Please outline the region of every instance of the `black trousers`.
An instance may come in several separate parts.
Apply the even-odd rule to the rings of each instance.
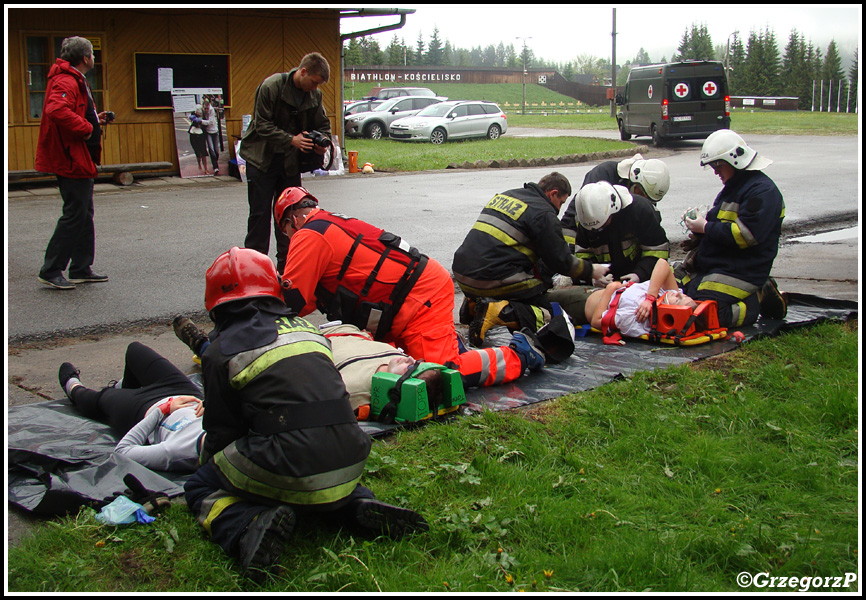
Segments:
[[[168,360],[152,349],[138,342],[132,342],[126,349],[125,366],[121,388],[107,387],[97,391],[81,387],[74,388],[72,395],[73,406],[84,416],[110,424],[119,434],[123,435],[144,418],[147,409],[157,402],[167,397],[179,395],[189,395],[203,400],[203,393],[187,376]]]
[[[301,185],[301,174],[289,175],[285,173],[282,155],[276,155],[267,171],[260,170],[247,163],[248,202],[249,206],[248,231],[245,239],[244,246],[268,255],[275,202],[287,187],[296,187]],[[273,229],[276,240],[278,274],[283,275],[289,244],[289,238],[279,227],[279,223],[273,221]]]
[[[45,253],[44,262],[39,274],[44,278],[51,278],[61,274],[69,266],[69,277],[82,276],[90,273],[95,253],[95,241],[93,191],[94,179],[73,179],[57,176],[63,204],[62,215],[58,221]]]
[[[256,515],[278,504],[274,500],[254,495],[229,485],[220,475],[212,460],[197,470],[187,481],[184,486],[186,504],[203,526],[207,524],[212,541],[221,547],[229,556],[238,557],[239,541],[243,532]],[[339,501],[324,505],[310,506],[290,504],[299,516],[307,512],[328,513],[327,520],[335,525],[352,527],[356,523],[353,502],[358,499],[364,498],[375,499],[374,493],[359,483],[350,495]]]

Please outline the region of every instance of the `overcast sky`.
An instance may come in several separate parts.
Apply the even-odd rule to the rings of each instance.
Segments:
[[[706,24],[714,45],[724,44],[732,32],[739,30],[745,44],[750,31],[762,31],[768,27],[775,33],[779,50],[782,54],[794,27],[824,53],[831,39],[835,39],[846,70],[861,38],[862,5],[792,5],[734,5],[719,3],[692,4],[586,5],[549,5],[496,3],[487,5],[434,4],[397,6],[415,9],[402,29],[378,34],[376,38],[383,49],[389,45],[394,34],[414,48],[421,32],[426,45],[436,26],[443,44],[446,38],[453,46],[463,48],[513,43],[518,51],[524,43],[519,37],[530,37],[525,41],[538,58],[567,63],[583,53],[608,58],[611,54],[612,9],[616,7],[616,62],[620,64],[633,59],[642,46],[653,61],[668,59],[675,53],[683,33],[693,23]],[[342,32],[346,33],[398,22],[399,17],[342,18]],[[370,9],[380,5],[365,5]]]

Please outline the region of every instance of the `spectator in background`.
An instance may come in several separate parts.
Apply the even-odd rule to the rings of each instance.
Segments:
[[[38,274],[38,281],[53,288],[64,290],[75,289],[75,283],[106,282],[109,277],[94,273],[92,269],[95,253],[93,190],[101,149],[100,143],[101,129],[107,122],[107,112],[97,113],[90,87],[84,75],[95,67],[91,41],[77,36],[63,39],[60,56],[50,69],[36,151],[35,166],[36,171],[56,174],[63,203],[63,211],[45,253],[44,262]],[[69,265],[68,279],[62,274]]]

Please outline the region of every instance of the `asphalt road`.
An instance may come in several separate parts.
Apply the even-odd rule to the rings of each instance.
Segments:
[[[60,212],[60,195],[10,199],[7,204],[7,335],[12,341],[53,337],[62,333],[83,333],[115,329],[202,310],[205,271],[217,255],[234,245],[243,246],[248,212],[245,184],[223,177],[223,181],[173,180],[174,186],[158,180],[95,194],[96,260],[93,270],[109,275],[110,283],[80,285],[75,291],[55,291],[35,281],[45,248]],[[432,171],[413,174],[378,174],[312,178],[305,183],[325,208],[361,218],[395,232],[449,268],[455,251],[485,203],[494,194],[535,180],[555,169],[567,175],[576,190],[594,162],[543,168]],[[857,138],[851,137],[754,136],[747,141],[775,162],[767,171],[783,191],[786,204],[786,228],[857,214],[859,193]],[[697,165],[701,141],[684,141],[663,150],[653,150],[644,154],[665,159],[672,173],[672,186],[661,204],[663,223],[672,243],[686,237],[679,221],[684,211],[691,206],[711,204],[721,185],[712,172]],[[560,135],[564,132],[513,129],[509,135]],[[568,132],[581,135],[616,136],[616,132]]]

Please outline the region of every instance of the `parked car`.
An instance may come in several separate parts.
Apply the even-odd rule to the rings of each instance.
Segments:
[[[422,110],[415,115],[394,121],[391,125],[391,139],[414,141],[429,141],[434,144],[441,144],[450,139],[458,139],[478,137],[495,140],[507,131],[507,117],[498,105],[490,102],[474,101],[449,101],[439,103]]]
[[[417,87],[407,87],[385,88],[376,87],[371,89],[371,93],[368,99],[387,99],[404,96],[424,96],[433,97],[437,95],[429,88]]]
[[[399,97],[386,100],[372,110],[351,115],[345,118],[345,130],[347,136],[355,137],[362,136],[374,139],[380,139],[389,135],[389,127],[392,122],[398,119],[414,115],[422,109],[442,101],[442,98],[434,97],[408,96],[410,97]]]
[[[345,104],[344,113],[344,117],[362,112],[367,112],[372,110],[383,103],[385,100],[371,100],[352,101]]]

